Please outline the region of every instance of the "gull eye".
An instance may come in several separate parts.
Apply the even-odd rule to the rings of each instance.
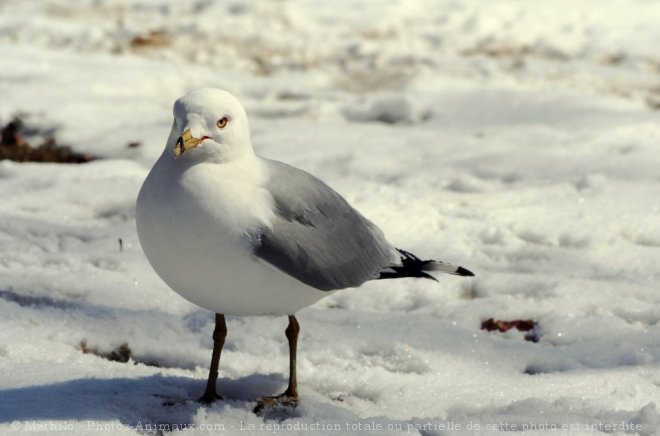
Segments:
[[[223,117],[217,121],[217,127],[222,129],[223,128],[227,125],[228,121],[227,117]]]

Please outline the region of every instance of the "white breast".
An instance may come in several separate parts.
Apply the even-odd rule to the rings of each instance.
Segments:
[[[273,218],[272,199],[266,190],[262,189],[265,171],[260,171],[260,162],[256,157],[224,164],[184,162],[163,154],[147,177],[138,197],[136,217],[139,238],[147,258],[158,275],[175,291],[193,303],[219,313],[231,315],[278,315],[291,314],[330,294],[312,288],[258,260],[251,254],[258,227],[269,226]]]

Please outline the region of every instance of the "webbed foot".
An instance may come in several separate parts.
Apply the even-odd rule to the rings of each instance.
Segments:
[[[264,410],[276,407],[280,407],[293,408],[297,407],[299,398],[297,393],[293,394],[286,392],[276,396],[270,396],[262,397],[257,400],[257,405],[252,412],[258,413]]]
[[[211,404],[218,400],[222,400],[225,399],[216,393],[212,392],[206,392],[204,395],[197,400],[199,403],[206,404]]]

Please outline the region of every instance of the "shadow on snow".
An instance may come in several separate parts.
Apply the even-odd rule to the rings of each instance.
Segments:
[[[86,421],[106,421],[117,420],[125,425],[131,425],[155,423],[184,425],[191,424],[199,408],[206,407],[221,409],[228,407],[253,408],[258,397],[277,393],[287,382],[281,374],[255,374],[235,380],[221,379],[218,383],[218,391],[225,399],[208,406],[200,404],[196,400],[204,391],[206,380],[181,377],[157,375],[139,378],[95,379],[79,379],[53,384],[10,389],[0,391],[0,423],[16,421],[63,421],[67,420]]]

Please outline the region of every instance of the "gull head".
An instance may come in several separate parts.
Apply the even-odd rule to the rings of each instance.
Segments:
[[[223,90],[208,88],[202,88],[190,92],[177,100],[173,106],[174,120],[167,146],[176,159],[185,155],[197,159],[208,159],[219,162],[227,162],[247,156],[253,155],[246,112],[236,97]]]

